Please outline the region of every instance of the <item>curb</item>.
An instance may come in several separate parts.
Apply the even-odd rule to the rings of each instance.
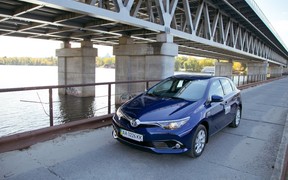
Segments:
[[[274,169],[271,177],[270,180],[285,180],[287,177],[286,171],[288,170],[288,115],[287,115],[285,124],[281,141],[278,152],[276,160],[274,165]]]
[[[0,138],[0,153],[16,150],[20,150],[22,149],[29,148],[30,146],[39,142],[42,142],[53,139],[65,133],[77,131],[87,129],[94,129],[102,127],[111,125],[112,119],[113,114],[109,114],[103,116],[87,119],[75,121],[59,125],[55,125],[55,126],[38,129],[13,135]]]

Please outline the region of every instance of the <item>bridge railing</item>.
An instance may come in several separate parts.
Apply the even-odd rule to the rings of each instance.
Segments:
[[[54,108],[53,103],[55,103],[55,101],[53,101],[53,96],[54,98],[55,100],[55,94],[53,95],[53,90],[56,90],[62,88],[80,87],[89,86],[95,86],[96,91],[97,93],[98,86],[106,86],[106,94],[104,95],[92,97],[90,97],[94,99],[98,99],[97,101],[102,98],[106,98],[106,100],[99,100],[103,102],[102,104],[106,104],[105,106],[100,108],[101,109],[106,109],[104,113],[109,114],[114,113],[116,108],[115,102],[113,105],[113,97],[114,97],[121,94],[118,94],[112,93],[113,88],[115,88],[115,85],[120,84],[145,83],[145,88],[142,92],[144,91],[149,88],[150,83],[156,84],[154,83],[160,80],[143,80],[139,81],[130,81],[110,82],[95,83],[87,84],[62,85],[46,86],[28,87],[10,88],[0,89],[0,93],[28,91],[43,90],[47,93],[48,90],[48,92],[49,110],[47,114],[49,117],[49,122],[50,126],[54,126]],[[245,85],[254,82],[256,82],[264,80],[266,75],[233,75],[231,79],[232,79],[237,86]],[[129,92],[129,98],[133,97],[133,95],[141,93],[141,92]],[[84,119],[88,117],[86,117],[78,117],[78,119]],[[68,102],[68,106],[72,106],[74,105]],[[79,109],[84,107],[80,107],[82,105],[80,101],[80,102]],[[39,97],[40,102],[38,102],[42,104],[42,103]],[[75,102],[76,99],[71,100]],[[34,117],[30,119],[37,119]],[[0,131],[2,127],[0,125]],[[57,109],[56,111],[61,111]],[[113,110],[112,107],[115,107]],[[95,113],[96,115],[97,117],[97,113]],[[77,119],[74,118],[76,121]],[[94,111],[96,111],[95,108]],[[77,98],[80,99],[82,98]],[[60,101],[61,103],[61,98]]]
[[[24,87],[14,88],[10,88],[0,89],[0,93],[9,92],[23,91],[42,90],[48,90],[49,96],[49,112],[50,122],[50,126],[53,126],[53,89],[58,89],[63,88],[68,89],[74,87],[96,86],[102,86],[104,85],[108,87],[107,95],[108,99],[107,102],[108,114],[112,113],[111,112],[111,97],[116,95],[114,94],[112,94],[112,85],[120,84],[141,83],[145,83],[145,88],[148,89],[149,87],[149,83],[152,82],[156,82],[160,80],[141,80],[139,81],[129,81],[109,82],[96,83],[84,84],[80,84],[64,85],[44,86]]]
[[[259,74],[255,75],[233,75],[231,78],[235,85],[238,86],[239,86],[255,82],[257,82],[261,81],[266,80],[267,76],[266,74]]]

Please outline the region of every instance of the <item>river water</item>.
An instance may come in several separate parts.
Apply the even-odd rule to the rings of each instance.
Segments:
[[[0,93],[0,137],[5,136],[49,126],[49,98],[48,90],[34,90],[32,91],[24,91],[18,92]],[[80,98],[69,96],[59,96],[57,89],[53,90],[53,103],[54,125],[60,124],[71,121],[102,115],[107,113],[107,90],[107,86],[97,86],[95,91],[96,93],[96,98]],[[7,88],[21,87],[58,85],[58,66],[18,66],[0,65],[0,89]],[[96,82],[114,82],[115,78],[115,69],[96,68]]]

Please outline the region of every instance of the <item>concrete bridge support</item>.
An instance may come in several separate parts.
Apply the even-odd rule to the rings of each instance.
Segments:
[[[215,76],[223,76],[231,78],[232,76],[232,69],[233,65],[232,61],[226,62],[221,62],[217,61],[219,62],[215,62]]]
[[[284,74],[288,75],[288,67],[284,68],[283,66],[283,74]]]
[[[281,77],[283,72],[283,67],[281,66],[270,66],[270,77]]]
[[[56,56],[58,56],[58,85],[84,84],[91,83],[95,83],[95,58],[97,55],[97,49],[93,48],[93,44],[90,40],[86,40],[81,42],[81,48],[71,48],[70,42],[65,42],[62,48],[56,50]],[[95,86],[89,86],[85,87],[76,87],[59,89],[59,94],[66,94],[75,96],[80,97],[84,97],[95,96]]]
[[[113,47],[113,52],[116,57],[116,76],[115,78],[116,82],[123,81],[140,80],[163,79],[170,76],[174,74],[174,58],[178,53],[178,45],[173,43],[173,36],[166,34],[157,35],[157,42],[145,44],[134,44],[132,39],[128,37],[121,37],[119,40],[119,45]],[[115,103],[118,104],[128,99],[132,96],[141,93],[145,88],[145,83],[136,83],[134,84],[120,84],[116,85],[116,96]]]
[[[261,63],[247,63],[247,73],[248,77],[247,77],[249,82],[260,81],[266,80],[267,79],[268,69],[269,65],[268,62],[265,62]]]

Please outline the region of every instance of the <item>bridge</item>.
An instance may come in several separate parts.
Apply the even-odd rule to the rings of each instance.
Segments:
[[[225,76],[232,76],[232,61],[247,62],[248,75],[259,74],[266,76],[268,65],[272,76],[281,76],[283,67],[287,67],[288,57],[288,52],[286,47],[253,0],[153,0],[149,1],[139,0],[16,0],[5,1],[0,0],[0,36],[6,36],[27,37],[63,41],[63,47],[56,52],[59,62],[58,67],[59,85],[90,83],[95,83],[95,56],[97,56],[97,49],[93,48],[93,44],[113,46],[113,51],[116,58],[116,81],[129,80],[162,79],[173,74],[174,68],[174,57],[179,54],[213,58],[218,60],[215,65],[216,75]],[[94,96],[94,91],[93,87],[73,89],[74,95],[81,96]],[[138,87],[120,87],[117,88],[118,94]],[[81,42],[81,48],[71,48],[70,42]],[[59,93],[71,93],[63,90]]]
[[[269,66],[271,76],[281,76],[283,68],[288,66],[288,53],[287,48],[256,5],[252,0],[146,0],[0,0],[0,36],[11,36],[63,41],[63,46],[55,52],[58,57],[58,84],[64,86],[71,84],[95,84],[95,58],[98,53],[93,44],[112,46],[116,60],[116,81],[161,79],[173,74],[174,68],[174,57],[179,54],[213,58],[218,60],[215,65],[215,74],[221,76],[232,76],[232,62],[237,61],[247,63],[248,75],[260,75],[264,80],[267,76]],[[1,178],[30,179],[38,176],[56,179],[71,179],[71,176],[90,179],[109,179],[116,177],[129,180],[145,171],[152,173],[143,178],[152,179],[162,179],[164,174],[171,179],[175,177],[188,178],[192,175],[201,178],[214,178],[267,179],[279,176],[278,172],[284,174],[286,161],[285,154],[287,150],[287,78],[267,85],[244,91],[243,96],[245,100],[244,113],[241,125],[236,131],[226,128],[212,139],[201,159],[192,161],[184,156],[176,157],[171,155],[159,156],[135,150],[122,145],[109,138],[111,131],[111,127],[88,132],[79,132],[80,138],[75,134],[63,136],[46,144],[39,144],[27,150],[4,153],[0,154],[0,161],[1,165],[0,174]],[[80,87],[59,90],[59,93],[83,97],[88,96],[94,96],[95,87]],[[115,93],[134,92],[144,88],[138,85],[134,86],[117,85]],[[71,48],[70,42],[81,42],[81,48]],[[118,169],[124,164],[130,171],[119,172]],[[175,173],[175,163],[184,167]],[[61,153],[50,153],[49,147],[56,151]],[[74,144],[78,144],[77,148],[71,148]],[[275,156],[278,150],[283,152]],[[191,168],[198,170],[191,173]],[[62,143],[66,136],[68,140]],[[47,159],[47,152],[51,155]],[[21,168],[16,164],[20,162]],[[112,174],[102,173],[108,171]],[[22,162],[28,163],[21,166]],[[96,176],[93,172],[100,173]],[[209,175],[205,168],[209,169]]]

